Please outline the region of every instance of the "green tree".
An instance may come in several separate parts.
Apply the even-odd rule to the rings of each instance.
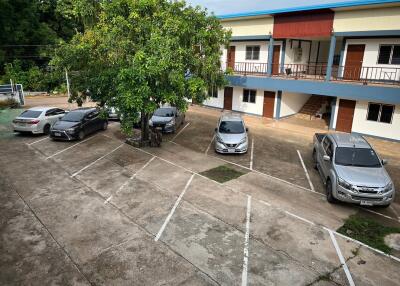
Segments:
[[[92,99],[98,102],[101,107],[105,104],[117,107],[122,115],[122,130],[129,135],[134,121],[140,111],[142,123],[142,140],[148,140],[148,120],[151,113],[162,104],[169,103],[183,110],[187,108],[186,99],[194,99],[200,103],[206,98],[208,87],[214,85],[221,88],[225,83],[225,78],[220,65],[221,47],[228,43],[230,34],[223,29],[218,19],[199,7],[188,6],[182,1],[152,0],[119,0],[109,1],[99,1],[99,11],[98,20],[92,27],[85,29],[84,33],[78,34],[69,42],[60,46],[52,63],[60,69],[66,68],[70,71],[72,92],[82,92],[89,90]]]

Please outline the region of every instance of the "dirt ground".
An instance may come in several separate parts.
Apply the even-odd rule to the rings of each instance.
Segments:
[[[310,149],[312,138],[312,131],[300,132],[289,123],[268,121],[245,116],[254,150],[242,156],[222,156],[214,153],[212,144],[214,128],[220,111],[193,106],[187,114],[187,122],[177,133],[164,136],[162,148],[137,149],[122,142],[118,122],[110,123],[108,130],[93,135],[80,142],[56,142],[42,136],[15,136],[5,123],[0,131],[3,135],[0,140],[0,236],[0,284],[5,285],[398,285],[400,260],[395,252],[391,257],[334,232],[349,215],[358,213],[370,216],[386,224],[400,226],[397,203],[388,209],[366,209],[346,204],[331,205],[326,201],[320,179],[312,168]],[[236,179],[221,184],[202,176],[201,172],[226,164],[246,170],[245,174]],[[395,146],[385,149],[386,143],[378,141],[373,145],[391,161],[396,160]],[[310,175],[313,192],[300,161],[299,152]],[[397,172],[396,165],[389,164]]]

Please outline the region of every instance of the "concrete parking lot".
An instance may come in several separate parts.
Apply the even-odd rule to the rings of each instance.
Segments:
[[[274,122],[261,122],[256,118],[246,117],[253,147],[244,156],[223,156],[214,154],[212,145],[214,130],[219,111],[192,106],[187,115],[187,122],[177,133],[164,136],[162,148],[138,149],[123,143],[119,131],[119,122],[111,123],[108,130],[91,136],[80,142],[55,142],[43,136],[3,136],[0,142],[1,235],[0,254],[0,285],[249,285],[398,285],[400,260],[398,253],[387,255],[335,232],[351,214],[360,213],[394,226],[400,226],[398,203],[387,209],[367,209],[345,204],[332,205],[326,202],[322,185],[318,176],[312,168],[310,153],[311,139],[308,134],[298,133],[285,126],[274,126]],[[219,183],[203,176],[201,172],[226,164],[242,170],[246,174],[225,183]],[[398,174],[398,166],[391,165],[391,174]],[[393,147],[383,152],[390,156]]]

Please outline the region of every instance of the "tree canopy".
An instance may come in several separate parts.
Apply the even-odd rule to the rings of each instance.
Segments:
[[[98,13],[90,27],[85,27],[84,32],[76,34],[73,38],[58,49],[52,63],[59,69],[66,69],[70,72],[72,90],[79,93],[90,91],[91,98],[99,103],[117,107],[123,116],[122,125],[124,131],[128,134],[137,115],[140,111],[144,120],[148,120],[148,115],[165,102],[184,110],[188,98],[201,102],[207,97],[207,89],[211,86],[222,87],[225,83],[225,78],[220,65],[221,47],[227,44],[230,36],[222,27],[218,19],[199,7],[188,6],[182,1],[152,0],[98,0]],[[145,130],[142,129],[142,136],[146,137]]]

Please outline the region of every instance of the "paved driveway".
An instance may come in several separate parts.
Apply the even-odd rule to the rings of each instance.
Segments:
[[[162,148],[135,149],[119,140],[118,123],[112,123],[107,131],[98,133],[80,142],[56,142],[41,136],[12,136],[0,141],[0,215],[1,219],[0,268],[0,284],[8,285],[247,285],[398,285],[400,260],[396,257],[383,254],[334,232],[350,214],[361,212],[395,225],[400,225],[393,211],[364,210],[350,205],[332,205],[327,203],[310,166],[307,153],[309,144],[288,136],[283,139],[280,132],[249,124],[255,149],[242,157],[222,156],[214,154],[211,146],[214,126],[218,113],[214,112],[210,115],[194,111],[187,114],[187,124],[178,133],[166,136]],[[204,177],[201,172],[226,164],[243,170],[245,175],[222,184]],[[303,157],[314,187],[312,191],[298,153]],[[262,144],[268,144],[274,151],[266,151]]]

